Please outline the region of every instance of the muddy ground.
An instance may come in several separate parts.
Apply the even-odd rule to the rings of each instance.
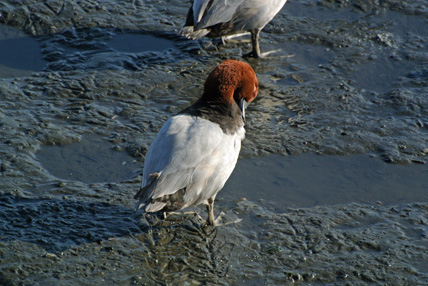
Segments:
[[[261,50],[281,50],[266,59],[245,59],[256,71],[260,84],[260,95],[247,111],[247,137],[243,143],[240,163],[216,202],[216,214],[223,210],[230,219],[242,218],[242,222],[216,228],[206,227],[195,217],[172,217],[165,222],[134,212],[133,194],[139,189],[145,152],[166,119],[197,99],[207,74],[226,58],[241,59],[251,49],[248,38],[233,40],[223,46],[210,39],[191,41],[175,34],[184,22],[190,1],[44,1],[19,1],[5,0],[0,6],[0,284],[9,285],[288,285],[428,285],[428,70],[428,5],[425,0],[353,1],[290,1],[261,34]]]

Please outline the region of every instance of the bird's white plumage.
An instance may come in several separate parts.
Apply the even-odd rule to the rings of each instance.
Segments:
[[[280,11],[285,4],[287,0],[214,0],[210,8],[206,11],[207,6],[210,0],[195,0],[193,6],[193,10],[195,30],[203,29],[220,23],[231,22],[235,25],[235,31],[246,31],[256,29],[261,29],[272,20],[275,15]]]
[[[239,128],[235,134],[225,134],[219,125],[208,120],[186,114],[180,114],[170,118],[163,126],[146,154],[144,166],[142,188],[149,184],[153,179],[150,174],[159,173],[156,183],[148,189],[149,196],[153,199],[172,194],[183,188],[187,189],[184,197],[185,207],[202,203],[206,203],[209,198],[214,199],[217,192],[222,188],[232,172],[236,164],[241,146],[241,142],[245,135],[244,127]],[[160,203],[140,202],[147,212],[159,211],[166,204]]]
[[[214,1],[210,8],[206,10],[209,0],[197,0],[193,3],[199,3],[193,6],[194,15],[196,15],[199,17],[194,17],[195,22],[195,28],[200,29],[221,23],[227,22],[231,21],[239,8],[241,4],[245,2],[244,0],[218,0]],[[195,10],[195,8],[198,9],[200,10]]]

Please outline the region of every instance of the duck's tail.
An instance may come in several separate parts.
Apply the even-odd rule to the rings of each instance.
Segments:
[[[156,186],[161,173],[159,172],[157,173],[153,173],[149,175],[147,183],[144,187],[142,186],[139,191],[138,191],[134,197],[134,199],[140,200],[139,201],[136,205],[136,210],[141,209],[145,212],[152,212],[157,211],[163,208],[165,204],[166,203],[156,203],[154,206],[151,202],[152,200],[153,190]]]

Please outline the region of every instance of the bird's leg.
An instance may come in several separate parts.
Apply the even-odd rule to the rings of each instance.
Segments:
[[[207,207],[208,213],[208,219],[207,223],[210,225],[217,226],[224,226],[233,223],[237,223],[243,220],[240,218],[234,221],[221,224],[219,223],[224,215],[226,214],[223,212],[220,213],[217,218],[214,218],[214,198],[210,198],[209,200],[208,198],[208,203]]]
[[[207,209],[208,213],[208,224],[213,225],[215,225],[214,212],[214,200],[213,198],[209,198],[208,201]]]
[[[252,52],[249,53],[244,55],[244,57],[264,58],[265,57],[269,56],[271,54],[281,51],[280,49],[276,50],[269,51],[264,53],[261,53],[260,47],[259,44],[259,36],[261,29],[253,29],[255,30],[251,30],[251,34],[252,48],[253,48]],[[287,57],[292,57],[290,56],[284,56]]]
[[[259,36],[261,29],[254,29],[250,31],[251,33],[252,50],[253,51],[249,53],[243,56],[247,57],[251,57],[258,58],[262,57],[260,50],[259,43]]]
[[[261,53],[259,45],[259,36],[261,29],[255,29],[251,31],[251,36],[253,51],[253,55],[256,59],[257,58],[261,57]]]

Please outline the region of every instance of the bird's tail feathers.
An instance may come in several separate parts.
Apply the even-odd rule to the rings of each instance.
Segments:
[[[134,199],[138,199],[140,201],[136,205],[137,210],[142,210],[145,212],[156,212],[161,210],[165,207],[166,203],[165,202],[155,201],[152,200],[152,193],[158,182],[162,172],[150,173],[148,178],[147,183],[144,187],[141,187],[134,197]]]
[[[153,201],[150,203],[145,205],[145,212],[156,212],[160,211],[165,207],[166,203],[164,202],[158,202],[160,201],[153,202]]]
[[[144,187],[141,187],[134,197],[134,199],[144,200],[149,197],[150,193],[149,189],[153,186],[153,188],[155,184],[153,184],[159,180],[156,180],[160,177],[161,173],[162,172],[157,172],[149,175],[147,183]]]
[[[158,173],[153,173],[149,175],[148,181],[146,185],[139,190],[134,197],[134,199],[138,199],[139,201],[136,205],[136,210],[143,209],[144,212],[157,211],[153,209],[150,197],[151,198],[153,188],[157,185],[158,180],[159,176],[160,178],[161,172],[156,172]],[[159,208],[161,209],[163,206]]]

